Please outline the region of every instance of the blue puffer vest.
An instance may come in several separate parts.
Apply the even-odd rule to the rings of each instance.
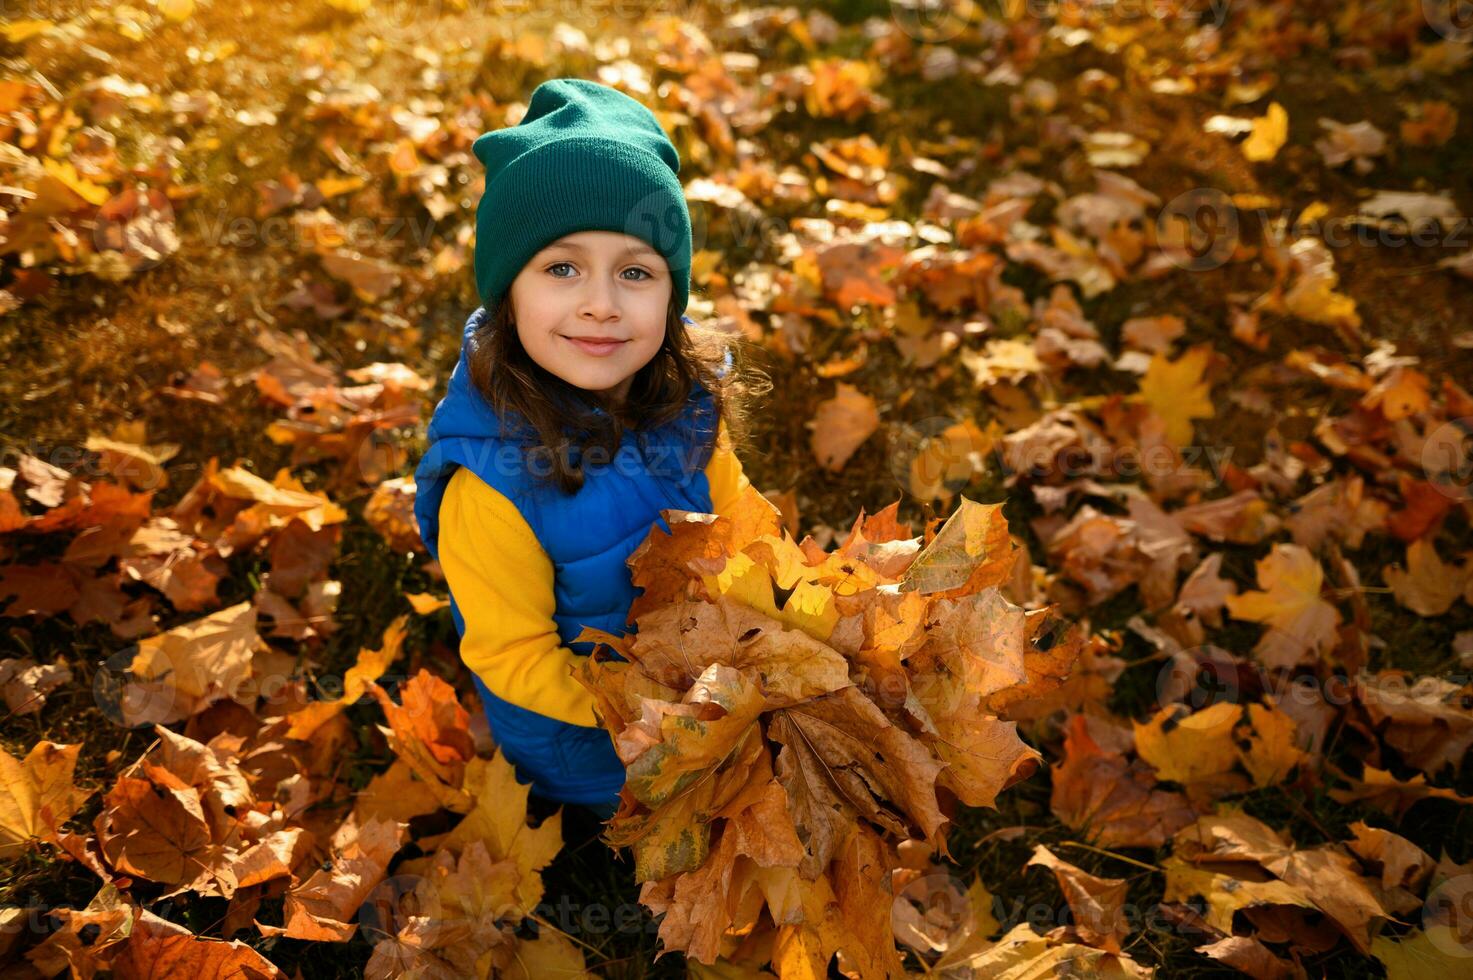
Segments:
[[[713,503],[705,471],[715,420],[710,392],[699,384],[681,418],[643,433],[627,431],[614,460],[606,465],[584,464],[584,487],[570,496],[540,478],[537,457],[528,459],[523,450],[535,444],[535,431],[518,415],[519,424],[503,421],[472,383],[467,360],[468,340],[489,314],[483,306],[472,313],[464,328],[460,357],[428,428],[428,447],[416,469],[415,515],[425,546],[438,561],[439,508],[447,485],[456,468],[464,465],[514,503],[554,565],[555,620],[562,642],[580,656],[592,653],[593,644],[572,642],[585,624],[618,635],[635,631],[625,624],[630,606],[638,593],[625,561],[656,524],[669,533],[661,509],[710,512]],[[625,770],[603,728],[572,725],[520,707],[497,697],[476,677],[495,742],[533,792],[551,799],[606,810],[616,802]],[[452,594],[450,604],[457,631],[464,637],[464,618]]]

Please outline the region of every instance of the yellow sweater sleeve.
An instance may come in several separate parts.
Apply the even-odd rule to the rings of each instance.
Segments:
[[[562,643],[553,615],[556,607],[553,564],[513,502],[463,466],[452,475],[440,506],[439,560],[465,624],[460,649],[462,659],[495,695],[520,707],[575,725],[596,726],[593,695],[571,674],[578,656]],[[725,513],[749,482],[731,446],[724,421],[720,423],[717,446],[706,468],[715,513]]]
[[[441,567],[465,623],[460,649],[461,658],[496,696],[521,707],[572,724],[594,726],[593,695],[571,674],[575,654],[562,644],[555,620],[554,570],[550,559],[513,503],[463,466],[452,475],[441,503],[439,545]]]

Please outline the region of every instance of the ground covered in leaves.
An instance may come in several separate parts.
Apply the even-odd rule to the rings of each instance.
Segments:
[[[53,5],[0,26],[0,434],[0,692],[6,703],[0,771],[0,958],[7,975],[146,975],[158,966],[231,976],[727,976],[1044,975],[1463,976],[1473,965],[1473,506],[1473,85],[1473,30],[1448,3],[1004,5],[592,5],[532,12],[471,3],[169,3]],[[738,446],[748,474],[769,502],[718,522],[689,517],[642,556],[641,642],[586,674],[632,778],[609,827],[529,801],[490,741],[456,648],[442,578],[416,538],[411,473],[473,302],[472,229],[483,178],[470,141],[518,119],[536,83],[565,74],[599,79],[650,104],[679,147],[697,235],[691,315],[741,341],[742,363],[775,382]],[[699,666],[669,658],[671,640],[693,630],[714,652]]]

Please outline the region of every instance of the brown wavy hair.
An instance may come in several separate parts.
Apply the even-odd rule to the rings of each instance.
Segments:
[[[623,406],[613,408],[599,394],[576,387],[537,364],[519,341],[509,292],[470,336],[467,358],[471,381],[498,415],[506,420],[509,411],[521,415],[536,433],[523,437],[551,456],[548,473],[538,475],[568,494],[578,493],[584,482],[582,455],[596,448],[608,460],[616,453],[627,430],[643,433],[679,419],[699,382],[711,393],[716,418],[725,420],[733,445],[741,443],[747,432],[747,409],[753,396],[772,389],[768,379],[747,367],[747,342],[741,336],[683,321],[673,301],[667,309],[664,342],[654,357],[637,371]],[[714,428],[699,447],[698,459],[709,460],[717,434]],[[723,378],[716,373],[729,351],[733,363]]]

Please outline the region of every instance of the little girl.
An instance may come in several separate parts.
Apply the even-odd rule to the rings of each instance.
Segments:
[[[686,328],[692,244],[690,218],[679,180],[679,155],[648,108],[611,87],[572,77],[539,84],[519,125],[480,135],[472,149],[488,171],[478,210],[474,265],[481,305],[465,323],[460,358],[428,428],[428,448],[417,469],[416,518],[425,544],[444,570],[464,661],[472,669],[494,739],[533,793],[554,801],[583,804],[605,819],[615,811],[625,772],[607,732],[597,725],[591,693],[572,675],[575,659],[591,652],[593,644],[572,642],[585,625],[622,635],[635,594],[626,560],[656,524],[668,532],[661,509],[726,513],[748,483],[731,448],[725,418],[738,416],[731,353],[717,332]]]

